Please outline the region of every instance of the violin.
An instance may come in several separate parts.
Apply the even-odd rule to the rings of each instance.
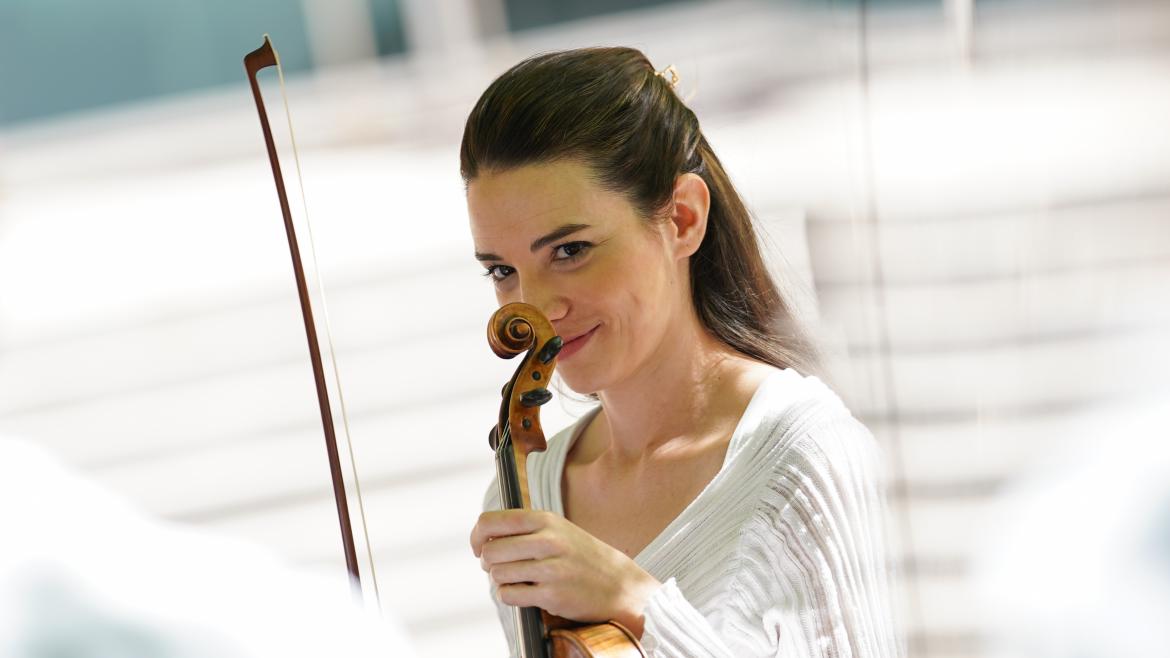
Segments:
[[[492,316],[488,324],[487,338],[492,351],[501,358],[512,358],[523,352],[527,354],[503,389],[498,421],[489,431],[489,444],[494,452],[501,501],[505,509],[531,509],[526,464],[528,454],[545,450],[548,446],[539,421],[539,408],[553,397],[546,385],[555,369],[555,359],[563,343],[543,314],[532,305],[518,302],[502,306]],[[513,609],[517,644],[521,658],[576,658],[580,657],[645,658],[645,653],[632,633],[616,621],[593,624],[582,624],[554,616],[538,608],[517,606]]]

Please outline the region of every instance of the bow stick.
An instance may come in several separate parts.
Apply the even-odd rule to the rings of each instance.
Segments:
[[[244,63],[256,106],[276,187],[290,251],[310,355],[339,523],[348,576],[358,598],[363,600],[368,592],[380,607],[374,563],[369,541],[348,426],[324,299],[323,287],[317,267],[295,140],[293,134],[283,74],[278,55],[266,34],[262,46],[244,57]],[[302,257],[274,140],[256,74],[266,67],[275,67],[286,115],[305,227],[310,249],[308,263],[313,273],[317,291],[320,297],[325,342],[328,359],[324,358],[312,305],[305,263]],[[347,454],[356,513],[351,516],[351,502],[340,456],[339,444]],[[360,561],[353,528],[355,517],[364,543],[364,568]],[[336,398],[340,412],[340,423],[334,416],[330,400],[331,396]],[[362,571],[368,574],[371,587],[367,590],[362,587]]]

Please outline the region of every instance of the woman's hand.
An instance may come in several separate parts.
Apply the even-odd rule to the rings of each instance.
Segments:
[[[597,539],[561,516],[549,512],[525,510],[483,512],[471,534],[471,545],[483,568],[498,587],[498,597],[505,604],[524,607],[536,606],[554,615],[577,621],[618,621],[640,638],[643,628],[643,611],[647,599],[661,584],[625,554]]]

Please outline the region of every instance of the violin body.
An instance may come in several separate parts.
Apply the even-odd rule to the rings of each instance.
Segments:
[[[630,631],[619,623],[611,621],[605,623],[557,629],[548,633],[553,658],[646,658],[640,644]]]
[[[489,443],[495,452],[501,500],[505,509],[530,509],[526,461],[528,453],[546,450],[547,445],[539,420],[539,408],[551,399],[551,393],[544,387],[551,377],[562,342],[547,319],[533,306],[522,303],[511,303],[500,308],[493,314],[488,326],[488,341],[494,352],[502,358],[511,358],[523,352],[528,354],[505,387],[498,421],[489,434]],[[615,621],[592,624],[582,624],[554,616],[537,608],[516,608],[516,636],[521,658],[645,658],[645,653],[634,634]]]

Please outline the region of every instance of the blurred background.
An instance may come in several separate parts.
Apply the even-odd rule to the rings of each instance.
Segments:
[[[882,0],[724,1],[604,0],[104,0],[0,0],[0,434],[26,439],[153,515],[262,545],[305,569],[343,579],[343,561],[304,338],[280,215],[241,58],[269,33],[282,56],[305,184],[385,614],[402,621],[421,656],[504,655],[503,637],[467,537],[494,469],[485,436],[512,364],[493,357],[482,336],[495,299],[471,254],[457,156],[463,121],[478,95],[497,74],[534,52],[592,45],[631,45],[681,72],[680,88],[758,219],[775,272],[826,351],[826,378],[885,447],[892,476],[893,558],[900,586],[899,612],[912,658],[1105,654],[1050,644],[1021,651],[1002,627],[1005,611],[1029,633],[1028,612],[1045,611],[1057,634],[1090,631],[1060,610],[1090,573],[1102,574],[1122,549],[1083,553],[1086,538],[1106,532],[1101,521],[1150,499],[1126,530],[1151,564],[1170,561],[1170,494],[1152,485],[1101,509],[1082,503],[1152,470],[1151,482],[1166,482],[1166,414],[1170,388],[1170,4],[1161,0]],[[583,410],[569,400],[545,408],[549,435]],[[1141,567],[1138,577],[1166,597],[1170,572]],[[265,91],[274,122],[283,121],[279,92],[267,74]],[[1084,604],[1125,606],[1127,591],[1111,591]],[[1029,580],[1039,565],[1056,571],[1052,578]],[[1099,455],[1122,453],[1110,471]]]

